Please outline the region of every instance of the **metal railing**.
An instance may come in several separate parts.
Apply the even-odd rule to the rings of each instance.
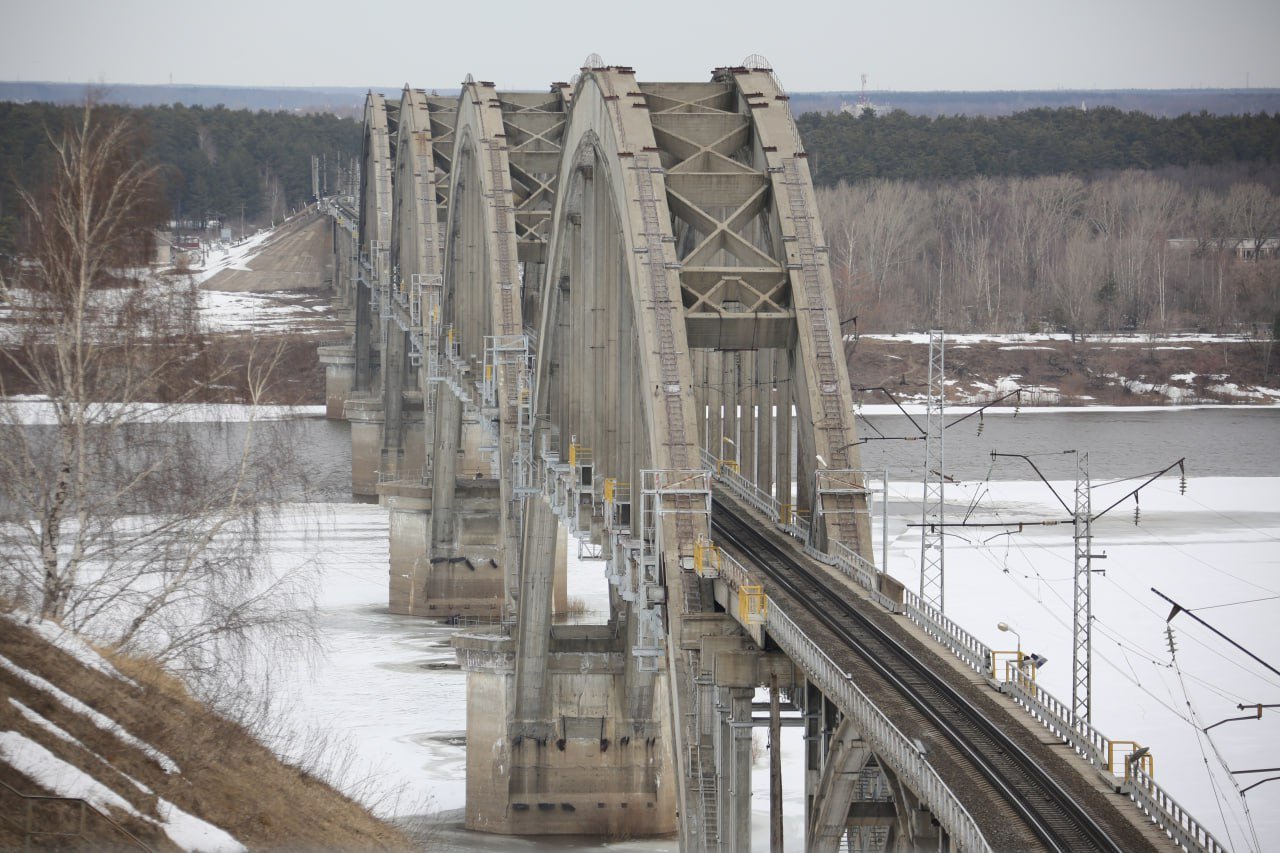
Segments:
[[[788,617],[772,598],[767,600],[766,629],[779,646],[806,672],[806,676],[839,706],[856,724],[863,738],[870,742],[877,755],[894,769],[899,778],[916,794],[950,835],[953,843],[963,851],[992,851],[974,819],[916,746],[854,683],[850,675],[841,669]]]
[[[920,750],[854,683],[851,676],[845,672],[792,620],[773,597],[764,596],[764,628],[791,659],[804,669],[806,676],[852,718],[864,738],[870,741],[877,755],[889,764],[931,810],[962,850],[991,851],[976,822],[928,762]],[[741,595],[754,582],[750,571],[730,554],[720,552],[720,577]]]
[[[118,836],[117,843],[150,852],[149,847],[88,801],[78,798],[25,794],[0,780],[0,819],[22,833],[24,838],[24,849],[30,849],[34,838],[55,839],[77,839],[90,845],[103,840],[103,835]],[[91,824],[95,824],[105,832],[89,834]],[[39,829],[37,825],[54,828]],[[21,813],[21,821],[14,818]],[[65,840],[61,844],[71,844]]]
[[[1127,795],[1163,830],[1179,845],[1189,850],[1203,850],[1209,853],[1228,853],[1228,849],[1160,787],[1154,780],[1136,764],[1130,768],[1130,780],[1122,787],[1121,792]]]

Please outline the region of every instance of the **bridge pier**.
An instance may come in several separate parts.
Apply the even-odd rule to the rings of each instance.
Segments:
[[[540,719],[516,721],[516,641],[503,629],[454,635],[454,647],[467,674],[468,735],[466,821],[467,829],[502,834],[530,835],[581,834],[623,838],[672,834],[678,827],[668,726],[654,719],[629,715],[628,655],[614,625],[579,625],[552,627],[546,669],[546,712]],[[654,681],[654,707],[663,707],[667,687],[665,677]]]
[[[374,502],[377,498],[381,458],[384,412],[382,400],[369,394],[355,393],[345,401],[344,415],[350,424],[352,479],[352,495],[357,501]]]
[[[325,393],[326,415],[327,419],[340,420],[345,419],[344,408],[353,388],[355,371],[355,354],[354,347],[348,344],[318,347],[319,362],[325,365]]]
[[[721,850],[727,851],[750,850],[752,711],[753,687],[717,687],[717,701],[716,705],[718,720],[716,749],[720,758],[719,813],[721,817]]]
[[[400,615],[433,616],[430,589],[431,566],[430,562],[431,494],[429,486],[401,481],[381,484],[378,489],[380,503],[388,510],[389,540],[389,563],[388,606],[391,613]]]

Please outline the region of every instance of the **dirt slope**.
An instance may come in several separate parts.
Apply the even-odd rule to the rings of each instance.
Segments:
[[[71,832],[67,837],[31,836],[34,849],[137,849],[122,829],[155,851],[180,849],[174,841],[204,836],[206,849],[224,833],[250,849],[364,850],[409,848],[409,843],[397,830],[372,817],[362,807],[301,770],[282,763],[243,729],[196,703],[176,681],[143,662],[115,659],[108,664],[74,639],[62,638],[61,649],[16,620],[13,614],[0,614],[0,783],[0,849],[24,849],[24,822],[30,808],[32,830]],[[89,810],[81,826],[78,805],[27,797],[72,794],[98,801],[109,821]],[[33,778],[33,766],[61,767],[61,777]],[[187,821],[180,812],[200,820]]]

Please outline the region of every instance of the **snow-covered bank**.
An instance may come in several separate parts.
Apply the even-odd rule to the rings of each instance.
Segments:
[[[1250,404],[1280,403],[1280,354],[1269,330],[1261,327],[1251,334],[1153,334],[1091,335],[1074,339],[1065,334],[945,334],[946,397],[960,404],[983,403],[1020,389],[1022,405],[1088,405],[1097,402],[1123,405]],[[881,389],[889,389],[896,398],[922,402],[928,386],[929,346],[923,334],[865,334],[845,337],[845,350],[854,389],[868,389],[855,397],[868,402],[882,402]]]
[[[1011,332],[1001,333],[948,333],[944,336],[947,346],[968,346],[987,343],[1000,344],[1010,349],[1021,348],[1046,348],[1038,345],[1068,342],[1077,343],[1144,344],[1172,346],[1194,343],[1235,343],[1259,340],[1256,335],[1242,334],[1176,333],[1163,334],[1130,332],[1126,333],[1092,333],[1088,334]],[[843,339],[849,343],[860,339],[892,341],[928,346],[930,338],[929,333],[905,332],[901,333],[866,333],[858,335],[846,334]]]
[[[128,412],[122,415],[128,423],[246,423],[250,421],[274,421],[291,420],[300,417],[322,417],[325,413],[325,406],[304,406],[224,404],[205,403],[193,404],[137,403],[128,404]],[[46,397],[32,396],[15,396],[0,399],[0,422],[27,425],[52,425],[58,423],[53,402]],[[91,422],[121,416],[122,404],[91,404],[88,418]]]

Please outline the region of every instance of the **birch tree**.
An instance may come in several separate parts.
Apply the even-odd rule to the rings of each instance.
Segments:
[[[228,369],[201,364],[196,292],[190,281],[157,283],[133,272],[145,259],[158,217],[156,171],[139,160],[131,129],[125,123],[99,123],[87,108],[79,125],[51,141],[56,168],[43,192],[23,194],[30,239],[26,277],[0,284],[0,296],[20,320],[16,337],[0,349],[0,567],[0,594],[42,616],[128,650],[145,651],[177,667],[206,672],[225,663],[236,647],[266,629],[305,637],[309,613],[298,575],[277,576],[263,570],[259,545],[266,513],[281,501],[299,466],[288,441],[264,440],[251,413],[249,423],[198,432],[183,423],[207,387],[227,381]],[[247,377],[251,403],[263,397],[273,379],[274,357],[252,358]],[[35,399],[10,398],[15,386]]]

